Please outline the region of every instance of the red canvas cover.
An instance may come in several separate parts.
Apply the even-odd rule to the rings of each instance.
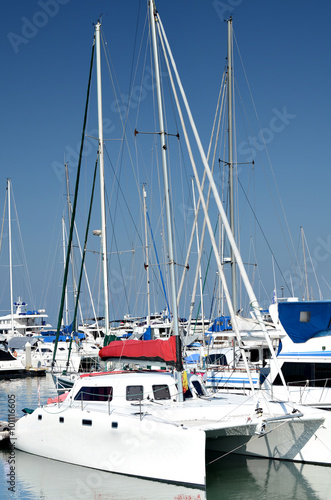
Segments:
[[[113,341],[108,345],[99,350],[99,355],[101,359],[122,358],[122,359],[131,358],[143,360],[159,361],[163,361],[174,364],[176,363],[176,336],[172,336],[165,340],[158,339],[154,340],[127,340]]]

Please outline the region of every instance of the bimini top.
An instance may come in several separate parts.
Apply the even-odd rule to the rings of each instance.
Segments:
[[[124,359],[132,359],[154,361],[159,361],[174,365],[176,364],[176,336],[172,336],[165,340],[158,339],[154,340],[127,340],[113,341],[108,345],[99,350],[99,357],[104,360],[117,358]]]
[[[313,337],[331,335],[331,301],[298,301],[294,302],[280,302],[278,305],[278,309],[279,319],[283,327],[288,335],[294,343],[303,343]]]

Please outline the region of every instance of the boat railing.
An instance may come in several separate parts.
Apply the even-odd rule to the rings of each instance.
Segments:
[[[321,401],[324,393],[327,388],[331,386],[331,380],[328,378],[323,378],[319,379],[307,379],[299,381],[287,382],[287,386],[291,389],[293,387],[299,388],[300,394],[300,404],[302,404],[303,396],[307,393],[312,389],[315,391],[321,390],[320,391],[319,403]],[[318,383],[318,385],[315,384]]]

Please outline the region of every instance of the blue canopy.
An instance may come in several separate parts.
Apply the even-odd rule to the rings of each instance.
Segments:
[[[218,332],[232,329],[230,318],[230,316],[221,316],[217,318],[216,318],[211,326],[208,331],[211,332]]]
[[[279,302],[278,307],[279,319],[286,332],[294,343],[302,343],[315,336],[326,336],[331,335],[331,301],[297,301],[295,302]]]

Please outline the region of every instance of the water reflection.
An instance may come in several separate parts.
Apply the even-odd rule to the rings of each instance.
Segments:
[[[102,500],[206,500],[206,495],[204,491],[190,488],[114,474],[77,466],[43,458],[15,450],[15,493],[9,492],[8,498],[20,500],[71,500],[75,499],[80,500],[96,498]],[[9,451],[0,453],[0,463],[3,467],[0,473],[1,482],[5,483],[9,468]]]
[[[272,460],[237,456],[234,455],[213,463],[207,467],[207,500],[219,500],[223,494],[225,499],[234,500],[254,500],[298,499],[303,500],[307,499],[325,500],[330,498],[331,476],[331,467]]]

